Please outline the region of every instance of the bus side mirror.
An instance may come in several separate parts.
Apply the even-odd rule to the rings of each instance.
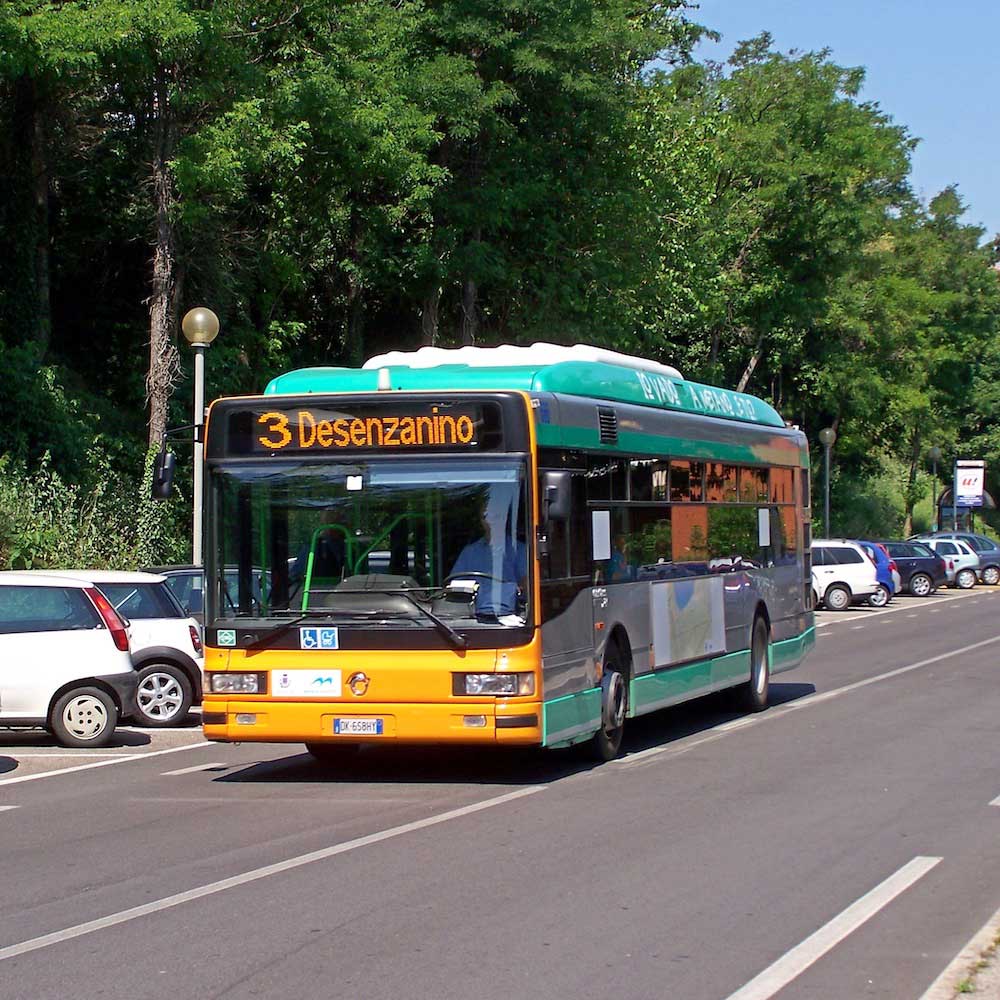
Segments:
[[[547,521],[567,521],[570,515],[571,497],[571,473],[564,471],[547,471],[543,473],[542,482],[543,517]]]
[[[165,500],[170,498],[176,462],[175,455],[165,450],[161,450],[157,455],[154,462],[151,489],[151,498],[155,500]]]

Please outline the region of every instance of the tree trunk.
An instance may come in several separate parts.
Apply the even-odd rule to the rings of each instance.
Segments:
[[[176,237],[170,216],[175,198],[170,170],[170,164],[175,138],[175,127],[169,101],[169,74],[166,67],[158,66],[156,74],[154,97],[154,140],[152,174],[155,220],[154,248],[152,264],[152,286],[150,300],[150,349],[146,385],[150,408],[149,425],[149,447],[157,446],[166,428],[168,402],[179,373],[179,361],[175,338],[176,315],[174,309]]]
[[[911,448],[910,461],[907,479],[907,487],[904,494],[904,516],[903,537],[907,538],[913,533],[912,524],[913,509],[915,501],[915,491],[917,475],[919,470],[921,438],[919,431],[914,431],[911,441]]]
[[[13,158],[19,159],[18,146],[21,152],[26,189],[20,192],[24,223],[21,238],[23,258],[17,265],[22,306],[17,311],[24,319],[25,338],[33,346],[40,361],[48,351],[51,339],[50,250],[50,177],[45,129],[46,113],[39,81],[26,73],[14,83],[14,125],[11,146]]]
[[[461,344],[466,345],[475,345],[478,328],[477,305],[477,284],[473,279],[468,278],[463,282],[462,297]]]
[[[746,391],[746,388],[754,372],[762,357],[763,351],[763,338],[759,338],[755,350],[748,363],[743,374],[740,379],[737,386],[736,391],[741,393]]]
[[[421,312],[422,344],[426,346],[436,346],[439,332],[439,306],[442,292],[441,288],[437,287],[425,297]]]

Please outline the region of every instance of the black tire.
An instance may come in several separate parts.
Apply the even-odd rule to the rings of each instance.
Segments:
[[[885,607],[891,599],[891,594],[889,590],[886,586],[879,584],[876,593],[869,596],[868,600],[868,604],[873,607],[880,608]]]
[[[982,580],[985,585],[994,586],[1000,581],[1000,568],[991,565],[984,568],[982,572]]]
[[[751,712],[758,712],[767,708],[769,695],[770,671],[768,649],[768,628],[764,617],[756,616],[751,632],[750,655],[750,679],[742,686],[740,700],[744,709]]]
[[[613,760],[619,756],[623,739],[625,718],[627,713],[628,691],[627,669],[616,646],[612,646],[605,655],[602,679],[601,727],[590,742],[590,752],[592,757],[601,762]]]
[[[50,717],[50,729],[62,746],[78,748],[96,748],[105,746],[110,742],[118,722],[118,710],[112,698],[102,690],[92,687],[82,687],[66,692],[53,705]]]
[[[359,744],[334,742],[329,743],[306,742],[306,749],[319,763],[325,766],[333,766],[347,764],[356,757],[360,749]]]
[[[931,577],[923,573],[916,573],[911,578],[909,584],[909,590],[914,596],[921,597],[929,596],[934,590],[933,583]]]
[[[974,570],[966,568],[961,570],[956,574],[955,585],[958,589],[972,589],[976,584],[976,574]]]
[[[834,611],[844,611],[849,609],[851,604],[851,592],[847,587],[841,584],[833,584],[826,591],[824,597],[824,604],[827,609]]]
[[[140,670],[136,697],[137,709],[135,720],[137,724],[145,727],[158,728],[174,725],[186,718],[192,705],[193,693],[191,682],[184,670],[173,664],[161,662],[147,664]]]

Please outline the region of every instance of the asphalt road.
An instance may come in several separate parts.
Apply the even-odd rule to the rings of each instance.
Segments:
[[[102,755],[61,752],[43,737],[1,735],[0,806],[0,997],[217,998],[680,998],[687,1000],[918,998],[1000,905],[999,589],[895,601],[888,609],[819,614],[819,645],[806,664],[773,683],[773,707],[756,716],[738,715],[718,696],[631,723],[624,758],[597,768],[569,753],[365,752],[349,778],[329,772],[295,747],[207,745],[196,727],[165,733],[128,730]]]

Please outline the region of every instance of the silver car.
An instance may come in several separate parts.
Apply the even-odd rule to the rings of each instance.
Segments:
[[[933,549],[945,562],[948,584],[959,589],[970,589],[976,585],[981,564],[980,557],[964,542],[957,539],[931,538],[923,539],[922,543]]]

